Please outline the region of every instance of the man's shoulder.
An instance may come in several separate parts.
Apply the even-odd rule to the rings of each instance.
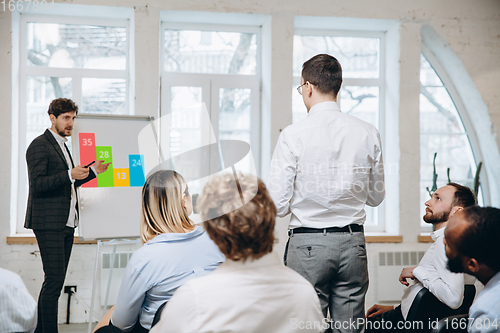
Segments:
[[[46,132],[43,133],[35,138],[30,144],[28,148],[28,150],[34,148],[32,147],[37,147],[46,145],[50,142],[48,137],[46,134]]]

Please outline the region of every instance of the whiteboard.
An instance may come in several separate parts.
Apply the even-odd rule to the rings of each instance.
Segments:
[[[79,187],[79,203],[80,207],[79,226],[80,239],[85,240],[127,238],[133,238],[141,236],[139,231],[141,208],[142,185],[128,186],[122,184],[130,174],[122,173],[123,179],[116,171],[137,170],[136,166],[133,169],[129,155],[142,155],[144,159],[141,164],[144,169],[144,177],[148,176],[147,171],[159,164],[159,151],[155,133],[147,133],[148,142],[142,141],[141,145],[149,148],[140,152],[139,136],[144,136],[144,128],[153,129],[150,125],[154,118],[147,116],[122,116],[87,114],[78,115],[75,123],[72,138],[73,157],[76,164],[88,163],[88,158],[85,154],[89,148],[82,146],[84,133],[95,134],[94,149],[99,150],[100,146],[112,147],[112,163],[107,171],[98,176],[99,184],[95,181],[97,187]],[[104,183],[105,179],[115,179],[113,184]],[[95,155],[96,160],[101,159],[99,155]],[[116,173],[112,178],[110,173]]]

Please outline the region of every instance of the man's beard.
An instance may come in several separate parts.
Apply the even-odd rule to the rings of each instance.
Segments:
[[[59,135],[63,137],[67,137],[68,135],[65,134],[65,132],[66,128],[62,127],[64,128],[61,128],[56,125],[56,130]]]
[[[426,214],[423,216],[423,220],[427,223],[434,224],[438,223],[445,222],[447,221],[449,217],[450,211],[447,212],[435,213],[434,212],[430,215]]]
[[[453,258],[448,258],[447,265],[447,269],[452,272],[455,273],[464,273],[464,270],[462,264],[461,258],[458,256],[457,256]]]

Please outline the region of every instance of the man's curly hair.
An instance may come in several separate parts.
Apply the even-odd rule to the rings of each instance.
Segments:
[[[52,101],[49,106],[48,113],[49,115],[53,114],[56,118],[61,114],[69,112],[74,112],[78,115],[78,106],[71,99],[63,98],[57,98]]]

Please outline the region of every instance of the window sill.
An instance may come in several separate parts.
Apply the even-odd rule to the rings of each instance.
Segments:
[[[366,243],[402,243],[403,241],[403,237],[399,235],[366,235],[365,238],[366,239]]]
[[[6,241],[7,245],[12,245],[31,244],[37,244],[37,239],[33,236],[9,236],[11,237],[7,237]],[[80,240],[77,236],[74,239],[74,244],[97,244],[97,240],[84,241]]]
[[[418,236],[418,242],[421,243],[432,243],[434,242],[429,234],[422,234]]]

